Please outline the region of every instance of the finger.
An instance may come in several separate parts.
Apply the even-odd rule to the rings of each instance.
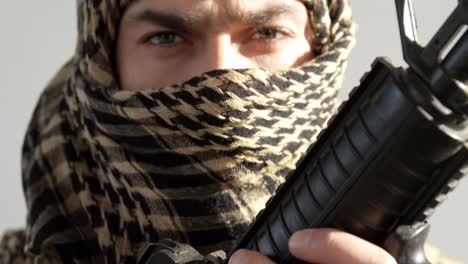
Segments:
[[[233,254],[229,260],[229,264],[276,264],[272,261],[267,257],[257,252],[244,249],[239,249],[241,250],[238,250]]]
[[[359,264],[396,264],[394,258],[381,248],[371,243],[351,234],[334,229],[324,228],[319,229],[310,229],[304,230],[294,233],[289,242],[289,249],[292,255],[302,260],[313,263]]]

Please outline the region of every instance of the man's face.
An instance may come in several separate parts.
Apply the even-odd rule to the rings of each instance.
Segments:
[[[120,25],[116,56],[121,85],[123,89],[130,90],[157,88],[183,82],[194,76],[214,69],[241,68],[261,68],[276,70],[297,66],[312,57],[312,31],[305,6],[298,0],[133,0],[125,12]]]

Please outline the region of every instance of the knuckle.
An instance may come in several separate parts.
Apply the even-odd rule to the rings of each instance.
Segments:
[[[396,260],[390,255],[385,251],[382,249],[381,249],[377,251],[376,252],[375,254],[371,254],[369,259],[368,262],[370,264],[397,264]]]
[[[235,251],[233,255],[231,257],[229,261],[229,264],[244,263],[247,261],[248,255],[248,251],[244,249],[240,249],[240,250]]]
[[[391,256],[387,254],[386,257],[387,255],[387,257],[384,263],[387,264],[397,264],[397,261]]]
[[[338,248],[341,243],[341,241],[338,233],[334,230],[324,230],[323,234],[322,232],[322,237],[324,244],[325,247],[330,248]]]

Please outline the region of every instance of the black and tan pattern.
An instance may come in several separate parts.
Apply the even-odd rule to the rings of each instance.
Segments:
[[[336,94],[340,86],[346,60],[353,41],[353,29],[347,0],[306,0],[315,34],[316,57],[299,68],[276,72],[257,69],[213,71],[194,78],[183,84],[152,90],[134,92],[120,90],[116,81],[112,56],[116,37],[117,26],[127,1],[107,0],[78,0],[79,38],[76,53],[45,89],[34,112],[24,143],[22,164],[24,189],[28,210],[27,229],[4,237],[0,250],[0,260],[7,263],[134,263],[142,248],[149,242],[167,238],[190,244],[203,253],[230,248],[295,164],[325,125],[337,106]]]

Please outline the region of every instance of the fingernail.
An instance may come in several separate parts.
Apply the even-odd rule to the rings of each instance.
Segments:
[[[240,264],[244,262],[243,259],[245,258],[246,252],[247,251],[241,250],[237,250],[230,258],[228,264]]]
[[[297,253],[307,252],[314,249],[317,245],[317,241],[314,238],[315,229],[308,229],[306,230],[302,230],[297,232],[292,235],[289,241],[289,245],[290,251]]]

